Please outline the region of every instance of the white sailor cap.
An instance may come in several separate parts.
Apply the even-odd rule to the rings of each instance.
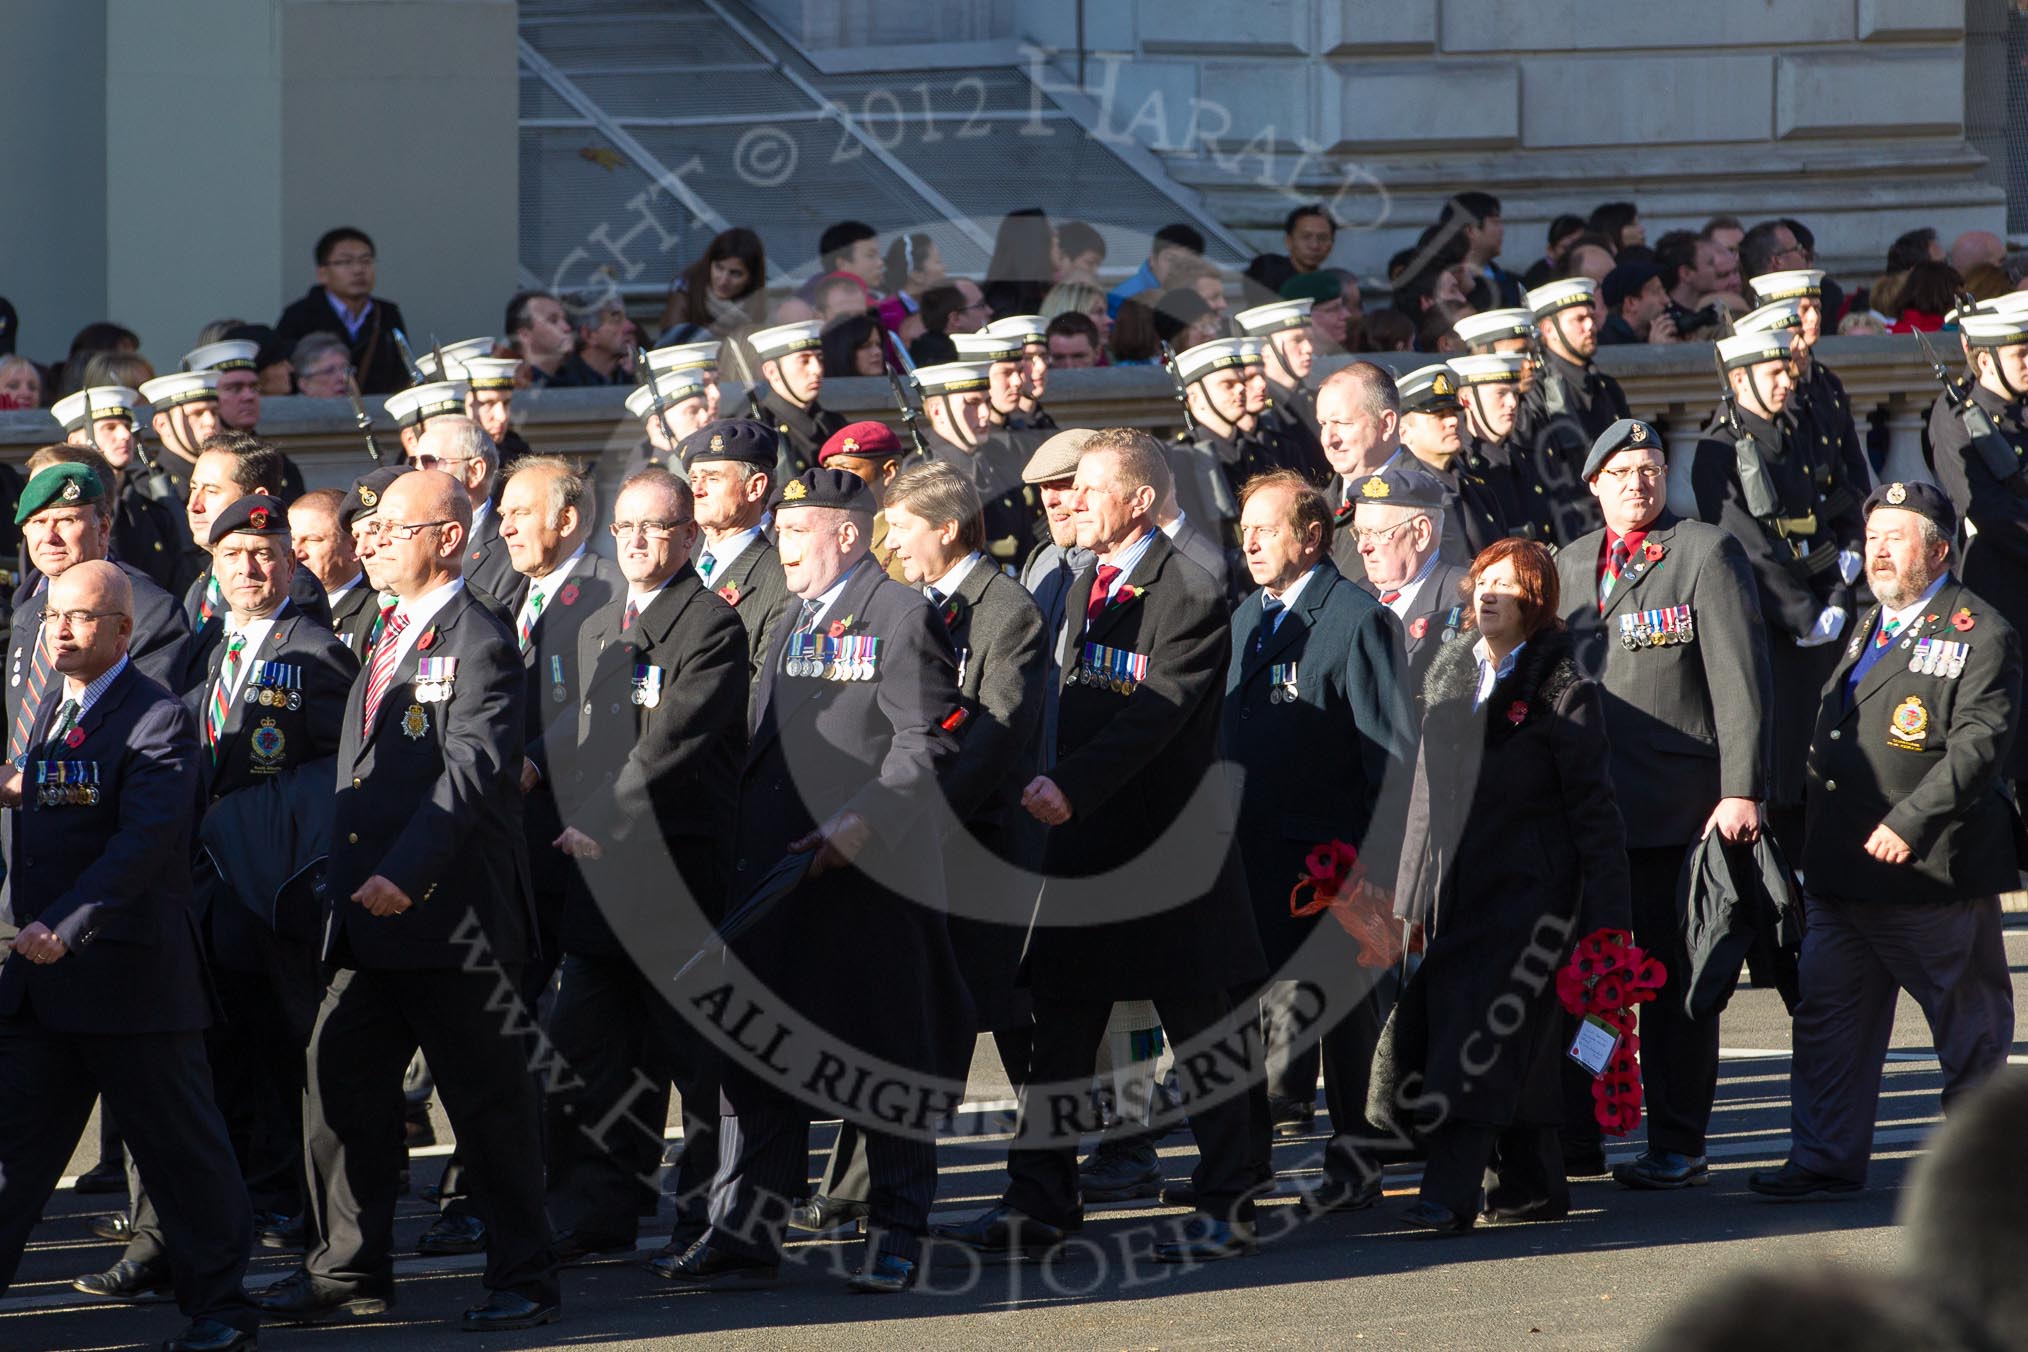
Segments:
[[[1550,282],[1526,292],[1526,305],[1538,321],[1564,309],[1594,303],[1597,293],[1597,283],[1588,277],[1578,277]]]
[[[1803,297],[1793,295],[1782,299],[1767,301],[1734,320],[1735,333],[1760,333],[1783,332],[1800,327]]]
[[[465,414],[469,387],[465,382],[453,380],[418,385],[389,395],[386,400],[387,413],[402,427],[420,427],[430,418],[446,414]]]
[[[458,378],[456,368],[476,358],[491,358],[497,346],[496,340],[489,336],[463,340],[443,347],[442,356],[450,371],[439,370],[436,350],[424,352],[417,357],[416,364],[424,376],[431,380]]]
[[[983,331],[974,333],[949,335],[960,361],[995,363],[1018,361],[1022,355],[1024,343],[1020,336]]]
[[[664,408],[672,408],[705,395],[706,387],[701,375],[694,369],[680,374],[658,375],[654,386],[642,385],[631,392],[626,401],[626,407],[629,414],[645,422],[653,418],[658,392]]]
[[[714,341],[666,346],[648,352],[647,361],[650,369],[658,373],[696,369],[715,373],[719,366],[722,342]]]
[[[937,395],[987,390],[990,385],[989,364],[982,362],[959,361],[916,368],[914,379],[920,393],[926,397]]]
[[[1291,300],[1282,300],[1240,311],[1233,316],[1233,322],[1241,332],[1250,337],[1262,337],[1277,332],[1308,327],[1313,301],[1310,297]]]
[[[183,364],[186,371],[258,370],[259,344],[248,340],[225,340],[199,346],[184,355]]]
[[[1452,324],[1452,332],[1470,348],[1510,338],[1533,338],[1536,333],[1534,312],[1525,308],[1506,308],[1486,311],[1459,318]]]
[[[1016,338],[1025,346],[1046,347],[1048,320],[1039,315],[1028,314],[1008,316],[989,323],[984,331],[990,334]]]
[[[180,405],[217,400],[218,375],[214,370],[169,373],[143,383],[137,392],[157,413]]]
[[[1175,367],[1178,378],[1187,384],[1200,380],[1214,371],[1239,368],[1246,363],[1238,339],[1216,339],[1191,347],[1175,356]]]
[[[1987,312],[2010,316],[2028,314],[2028,291],[2017,290],[2003,294],[1985,303],[1984,308]]]
[[[1717,340],[1716,347],[1724,371],[1750,367],[1769,362],[1787,362],[1790,358],[1790,340],[1785,333],[1750,332],[1737,334]]]
[[[1446,362],[1462,387],[1501,383],[1519,383],[1530,361],[1528,354],[1516,352],[1450,356]]]
[[[1260,366],[1265,364],[1264,355],[1266,339],[1254,337],[1238,337],[1233,340],[1238,346],[1244,366]]]
[[[2006,347],[2028,342],[2028,310],[2010,314],[1987,311],[1965,316],[1960,322],[1959,330],[1964,343],[1980,347]]]
[[[1749,284],[1758,300],[1763,303],[1779,300],[1813,298],[1820,297],[1825,271],[1814,269],[1798,269],[1766,273],[1750,279]]]
[[[450,380],[466,382],[474,390],[513,390],[516,386],[516,376],[520,363],[516,357],[471,356],[462,359],[452,356],[447,349],[445,355]]]
[[[137,390],[122,386],[94,386],[76,392],[56,402],[50,411],[68,433],[78,431],[99,420],[121,419],[131,423],[135,420],[134,410],[141,403]]]
[[[1457,411],[1459,407],[1458,393],[1459,383],[1457,376],[1447,364],[1436,363],[1412,370],[1396,379],[1397,393],[1402,414],[1427,413],[1438,414]]]
[[[797,352],[820,349],[822,344],[822,326],[819,321],[811,320],[779,325],[753,332],[747,340],[760,361],[775,359]]]

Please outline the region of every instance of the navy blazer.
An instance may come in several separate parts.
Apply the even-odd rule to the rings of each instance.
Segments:
[[[55,963],[40,966],[12,954],[0,966],[0,1017],[30,1016],[45,1027],[62,1032],[112,1034],[190,1031],[209,1025],[212,1007],[192,909],[191,863],[200,756],[195,725],[174,694],[130,664],[82,716],[74,743],[45,749],[62,696],[45,700],[35,726],[23,782],[23,805],[15,811],[10,879],[13,923],[22,928],[38,920],[62,938],[71,951]],[[97,801],[44,806],[37,789],[38,769],[45,759],[82,767],[97,776]]]

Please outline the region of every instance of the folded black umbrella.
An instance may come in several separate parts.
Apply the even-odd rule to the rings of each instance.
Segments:
[[[813,851],[785,853],[762,877],[748,895],[728,911],[706,943],[677,971],[674,981],[680,983],[687,974],[707,959],[716,956],[759,923],[805,880],[818,852]]]
[[[1678,899],[1691,966],[1690,978],[1680,996],[1691,1019],[1713,1018],[1727,1006],[1744,964],[1750,964],[1756,983],[1775,988],[1792,1014],[1799,994],[1799,960],[1803,919],[1802,899],[1796,878],[1771,835],[1764,831],[1752,845],[1727,844],[1714,829],[1690,852],[1678,881]]]

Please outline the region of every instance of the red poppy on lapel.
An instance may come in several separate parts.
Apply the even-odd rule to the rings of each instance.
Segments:
[[[1129,584],[1123,584],[1115,592],[1109,604],[1114,605],[1123,604],[1142,595],[1139,589]]]
[[[1976,622],[1968,608],[1962,608],[1951,617],[1952,626],[1961,632],[1972,630]]]
[[[1643,557],[1650,562],[1659,562],[1666,554],[1665,548],[1659,543],[1651,540],[1644,543],[1643,550]]]
[[[433,625],[421,635],[415,645],[418,651],[427,651],[435,642],[437,631]]]
[[[1518,700],[1511,704],[1506,713],[1507,720],[1512,724],[1518,726],[1525,720],[1529,712],[1529,707],[1526,702]]]
[[[730,583],[717,589],[717,593],[731,605],[736,606],[739,602],[741,593],[736,585]]]
[[[566,606],[574,604],[580,596],[578,585],[573,581],[566,584],[558,594],[559,601]]]
[[[1409,625],[1409,635],[1416,639],[1421,639],[1426,634],[1428,627],[1428,618],[1424,616],[1418,616]]]
[[[80,727],[74,727],[66,734],[65,741],[67,747],[74,749],[80,746],[85,739],[85,735]]]

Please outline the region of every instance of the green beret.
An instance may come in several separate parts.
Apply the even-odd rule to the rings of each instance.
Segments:
[[[1322,303],[1342,298],[1342,280],[1335,270],[1322,270],[1314,272],[1298,274],[1292,277],[1281,286],[1279,295],[1285,300],[1310,300],[1316,303]]]
[[[105,488],[90,465],[74,462],[59,462],[44,467],[36,472],[23,490],[14,520],[18,526],[38,512],[54,506],[71,506],[98,501],[105,497]]]

